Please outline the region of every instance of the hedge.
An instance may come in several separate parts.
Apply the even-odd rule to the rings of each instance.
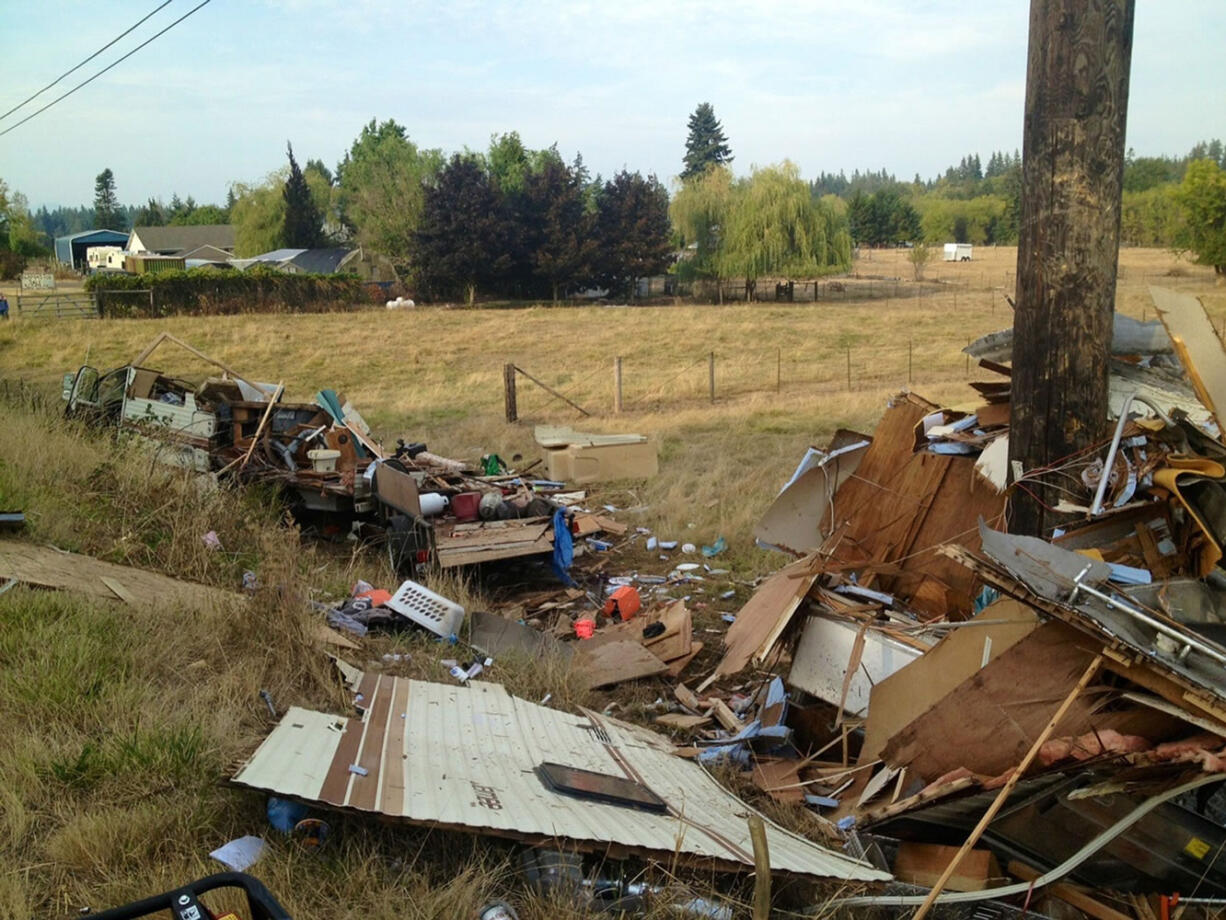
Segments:
[[[373,298],[369,287],[352,274],[289,274],[265,267],[256,266],[245,271],[196,268],[180,271],[162,271],[138,275],[105,273],[92,275],[85,281],[85,290],[97,293],[102,315],[113,317],[158,317],[178,314],[197,315],[221,315],[254,312],[266,313],[319,312],[356,309],[370,305]],[[152,290],[152,300],[145,292]]]

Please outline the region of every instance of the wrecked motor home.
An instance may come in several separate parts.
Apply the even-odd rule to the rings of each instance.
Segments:
[[[221,478],[274,485],[283,492],[296,519],[323,534],[356,536],[385,544],[396,568],[410,571],[429,563],[444,568],[553,553],[557,511],[564,506],[548,497],[562,488],[559,483],[529,480],[508,470],[495,456],[480,466],[432,454],[424,444],[399,442],[394,450],[384,451],[357,410],[342,395],[328,389],[318,391],[311,402],[286,401],[283,386],[253,381],[165,332],[127,364],[103,374],[88,365],[64,376],[63,393],[67,414],[125,430],[149,439],[163,462]],[[175,344],[214,368],[218,373],[196,382],[148,366],[156,350],[165,343]],[[601,530],[588,519],[581,527],[583,534]]]
[[[911,393],[895,397],[872,436],[840,431],[828,449],[810,451],[756,528],[757,541],[798,558],[764,583],[727,634],[725,655],[704,687],[757,666],[784,673],[793,693],[829,708],[834,762],[801,760],[794,774],[825,817],[850,836],[849,844],[909,885],[847,899],[845,907],[918,907],[938,880],[947,891],[936,903],[1025,896],[1036,885],[1096,916],[1118,916],[1145,895],[1226,898],[1226,791],[1226,575],[1221,564],[1226,536],[1226,454],[1217,407],[1226,406],[1226,354],[1196,298],[1154,289],[1161,324],[1117,317],[1110,384],[1113,437],[1098,449],[1046,470],[1009,469],[1010,355],[1008,333],[985,337],[967,348],[995,378],[976,384],[966,405],[939,407]],[[1057,483],[1069,521],[1046,539],[1007,534],[1006,493],[1039,481]]]

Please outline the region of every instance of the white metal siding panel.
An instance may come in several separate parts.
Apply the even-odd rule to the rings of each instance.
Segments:
[[[371,695],[364,721],[348,720],[350,730],[361,728],[364,737],[352,758],[370,769],[367,776],[350,775],[342,796],[328,804],[372,810],[418,823],[456,826],[538,838],[621,845],[666,856],[676,849],[693,856],[752,866],[752,847],[745,819],[751,809],[716,783],[700,766],[673,755],[667,742],[649,732],[593,713],[579,717],[513,698],[499,685],[479,681],[458,686],[381,677]],[[317,801],[326,776],[348,768],[339,718],[293,708],[235,777],[235,783]],[[635,779],[669,803],[670,814],[661,815],[554,793],[546,788],[534,770],[545,761]],[[867,881],[889,879],[887,875],[766,822],[772,867],[780,871]]]

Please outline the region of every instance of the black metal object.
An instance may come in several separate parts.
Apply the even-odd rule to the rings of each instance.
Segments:
[[[248,920],[291,920],[290,916],[260,881],[244,873],[226,872],[212,875],[167,892],[90,915],[95,920],[133,920],[166,911],[176,920],[210,920],[214,915],[200,903],[199,897],[208,892],[226,888],[242,890],[246,894],[248,909]]]

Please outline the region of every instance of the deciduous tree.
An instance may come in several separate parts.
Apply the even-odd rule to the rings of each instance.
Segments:
[[[668,265],[672,246],[670,238],[669,201],[667,191],[654,175],[646,177],[623,170],[603,185],[597,200],[596,235],[599,242],[598,276],[602,283],[611,288],[628,290],[631,297],[635,296],[638,279],[663,272]]]
[[[1213,159],[1205,158],[1190,162],[1177,195],[1184,211],[1185,227],[1182,240],[1195,255],[1198,263],[1213,266],[1217,276],[1226,275],[1226,174]]]
[[[815,201],[795,165],[786,161],[779,165],[755,170],[749,179],[739,183],[728,214],[717,260],[725,277],[744,277],[750,295],[757,279],[764,276],[808,278],[845,270],[850,266],[849,245],[835,237],[848,235],[838,216],[826,201]]]
[[[524,190],[530,224],[535,228],[531,258],[536,277],[546,286],[556,304],[563,288],[591,277],[597,242],[593,236],[594,220],[586,211],[582,183],[572,170],[557,157],[546,159],[541,168],[529,174]]]
[[[721,276],[718,258],[723,229],[733,202],[734,191],[732,174],[726,167],[716,166],[680,185],[670,206],[670,216],[679,235],[684,254],[677,267],[678,273],[683,280],[698,279],[714,280],[717,284]]]
[[[423,204],[423,183],[432,178],[444,162],[442,152],[435,149],[421,150],[409,140],[406,130],[393,120],[378,123],[373,119],[363,129],[337,168],[335,176],[340,222],[359,245],[388,257],[403,271],[411,271],[409,253],[413,249]]]
[[[501,196],[479,159],[471,155],[456,154],[424,187],[420,221],[415,235],[412,253],[419,283],[434,296],[459,290],[471,306],[480,287],[496,279],[508,266],[506,231],[507,227]]]

